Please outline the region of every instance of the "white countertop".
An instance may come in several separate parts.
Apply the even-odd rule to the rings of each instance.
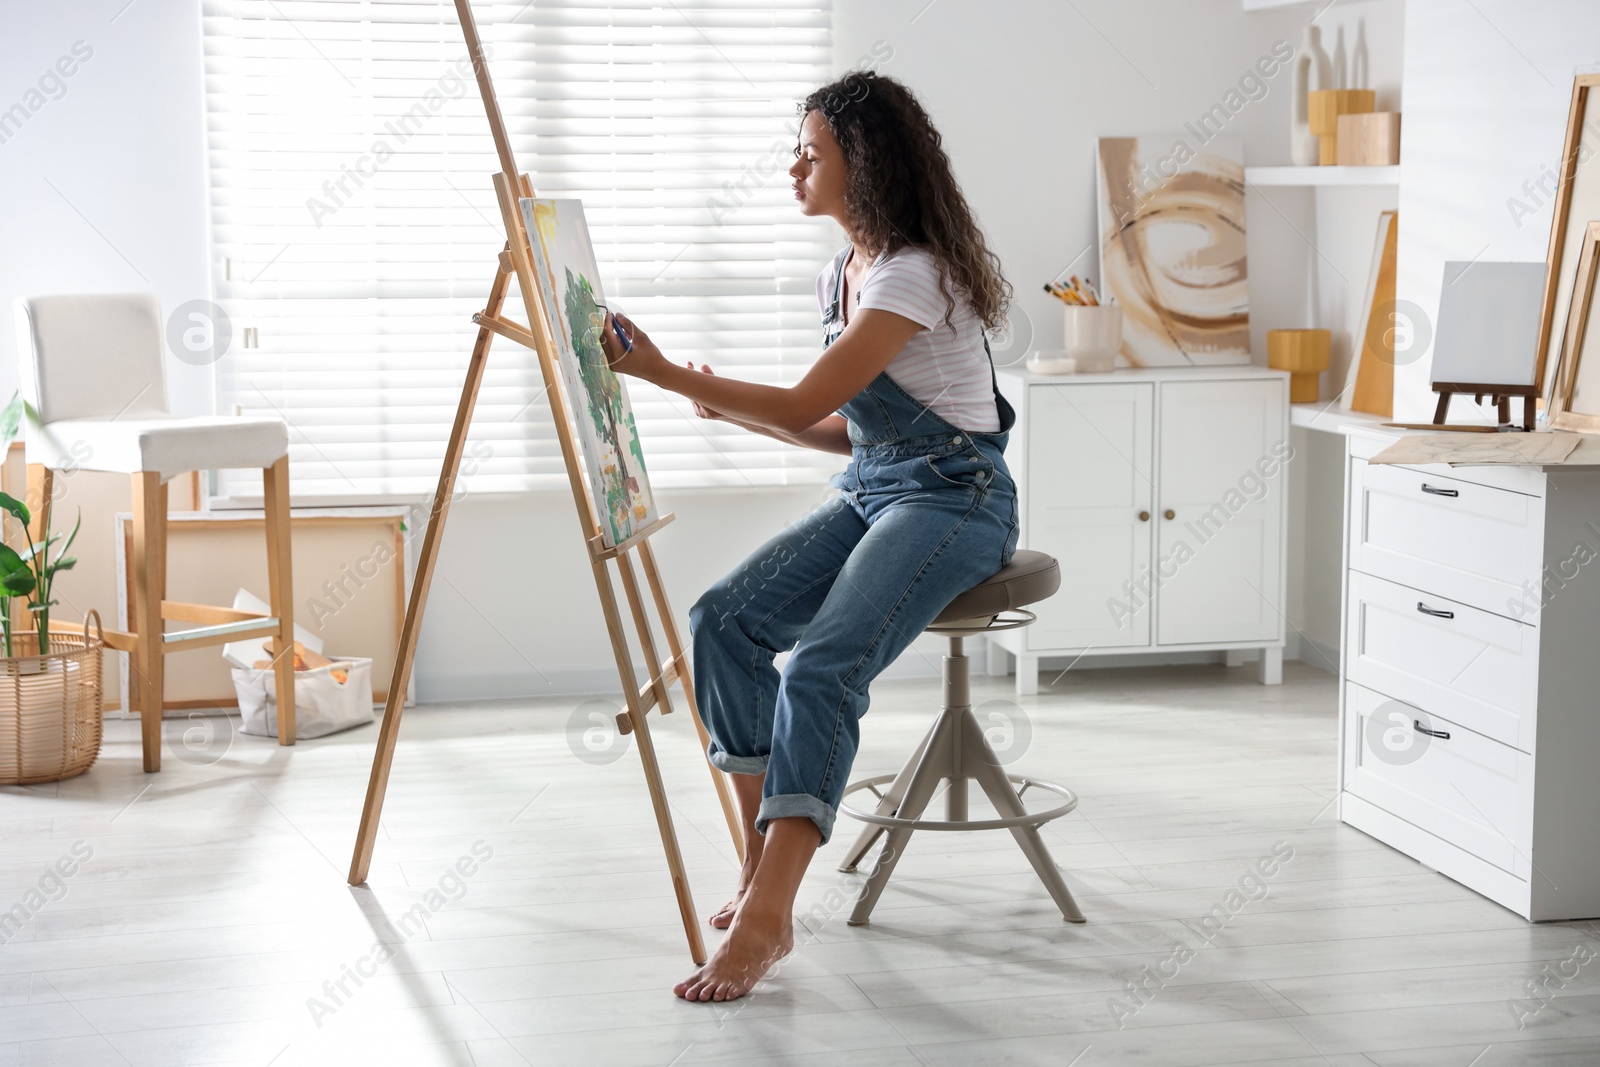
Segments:
[[[1240,364],[1197,366],[1168,366],[1144,368],[1119,368],[1108,371],[1065,374],[1039,374],[1028,371],[1024,365],[997,367],[997,374],[1028,384],[1083,384],[1170,380],[1198,380],[1270,378],[1288,377],[1287,372],[1252,364]]]

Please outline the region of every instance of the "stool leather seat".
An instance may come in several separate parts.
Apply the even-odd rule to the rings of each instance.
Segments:
[[[933,621],[937,624],[996,615],[1002,612],[1047,599],[1060,588],[1060,571],[1058,561],[1047,553],[1029,550],[1016,550],[1010,563],[989,578],[956,597]]]

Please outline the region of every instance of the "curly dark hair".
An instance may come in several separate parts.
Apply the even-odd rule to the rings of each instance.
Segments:
[[[848,173],[845,204],[852,236],[874,257],[909,245],[926,248],[941,267],[941,291],[949,303],[944,322],[949,327],[956,305],[951,283],[968,293],[975,315],[990,329],[1002,324],[1013,290],[1002,274],[999,258],[989,247],[956,180],[939,133],[917,97],[899,80],[869,71],[854,71],[812,92],[799,107],[802,117],[819,110],[843,150]]]

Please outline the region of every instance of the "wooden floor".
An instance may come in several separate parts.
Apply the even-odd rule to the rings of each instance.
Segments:
[[[376,730],[367,728],[289,749],[224,731],[207,743],[204,723],[170,720],[163,772],[141,773],[135,721],[111,721],[102,758],[85,776],[55,785],[0,790],[0,909],[12,908],[0,950],[0,1067],[27,1064],[625,1064],[754,1063],[1183,1065],[1253,1063],[1289,1067],[1477,1067],[1600,1064],[1600,959],[1531,1000],[1526,983],[1600,951],[1596,923],[1532,924],[1336,820],[1334,678],[1290,663],[1282,687],[1257,686],[1246,669],[1203,667],[1074,672],[1016,706],[1002,680],[978,679],[974,699],[998,741],[1024,753],[1011,765],[1079,790],[1080,810],[1049,826],[1048,840],[1089,922],[1065,925],[1006,833],[918,836],[867,928],[845,924],[858,878],[832,869],[854,832],[844,818],[803,888],[797,952],[748,1000],[720,1006],[682,1004],[668,988],[690,970],[635,755],[586,748],[587,708],[572,699],[416,709],[407,713],[369,886],[344,885]],[[729,894],[736,865],[685,713],[656,721],[658,742],[700,911],[707,914]],[[877,687],[856,776],[894,770],[930,720],[933,684],[901,682]],[[1247,875],[1274,848],[1293,857],[1257,884]],[[79,865],[59,883],[45,874],[63,856]],[[1512,1002],[1535,1014],[1519,1029]]]

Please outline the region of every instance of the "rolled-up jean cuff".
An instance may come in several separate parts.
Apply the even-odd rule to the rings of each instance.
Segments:
[[[830,838],[837,811],[821,800],[809,794],[797,793],[765,797],[761,803],[755,823],[756,830],[765,836],[769,822],[775,818],[804,817],[812,819],[821,835],[821,844],[826,844]]]
[[[750,774],[762,774],[767,770],[768,756],[750,757],[733,755],[709,746],[707,753],[708,760],[716,768],[727,773]]]

